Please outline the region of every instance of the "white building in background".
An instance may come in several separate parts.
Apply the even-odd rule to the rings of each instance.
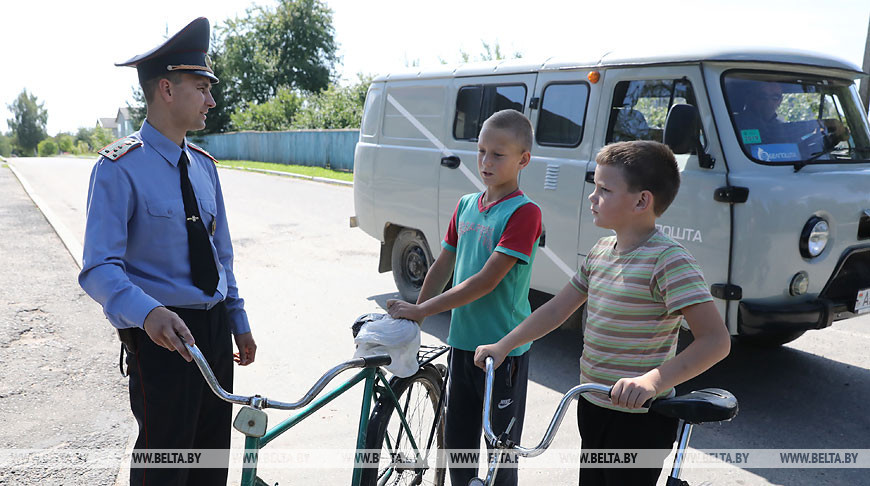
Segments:
[[[115,132],[116,138],[120,138],[129,135],[139,128],[134,126],[133,118],[129,107],[123,107],[118,110],[115,120],[116,125]]]
[[[129,135],[138,129],[138,127],[134,126],[134,121],[129,107],[123,107],[118,109],[116,116],[113,118],[98,118],[97,122],[97,126],[110,131],[115,139],[117,139]]]
[[[98,118],[96,126],[104,129],[110,131],[115,136],[117,129],[117,125],[114,118]]]

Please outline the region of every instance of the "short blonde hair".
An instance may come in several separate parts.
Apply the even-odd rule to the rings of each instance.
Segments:
[[[531,123],[528,118],[517,110],[510,109],[506,109],[494,113],[484,122],[482,129],[488,126],[494,128],[508,130],[512,132],[516,137],[517,141],[525,152],[530,152],[533,139],[533,131]]]

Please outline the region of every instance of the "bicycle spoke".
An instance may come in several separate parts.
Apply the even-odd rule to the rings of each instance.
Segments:
[[[428,463],[430,454],[428,445],[433,428],[433,424],[437,419],[437,405],[440,401],[441,377],[433,367],[427,367],[408,379],[397,381],[395,389],[397,403],[384,396],[384,401],[379,409],[385,415],[377,417],[380,428],[379,437],[373,437],[373,448],[381,450],[381,459],[385,461],[377,470],[370,473],[372,481],[364,484],[379,485],[442,485],[444,477],[444,468]],[[432,447],[443,447],[442,429],[436,428],[437,440],[432,439]]]

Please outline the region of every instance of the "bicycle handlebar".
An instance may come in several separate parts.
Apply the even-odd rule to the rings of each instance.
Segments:
[[[595,392],[609,395],[612,387],[605,385],[588,383],[575,386],[565,394],[560,402],[544,436],[539,444],[533,448],[525,448],[516,443],[511,447],[520,457],[535,457],[543,453],[551,444],[571,401],[576,397],[584,393]],[[500,440],[492,430],[491,416],[492,404],[492,394],[494,378],[494,369],[492,357],[487,357],[485,361],[486,375],[485,382],[483,416],[483,426],[486,437],[490,442],[498,447]]]
[[[291,403],[283,402],[258,396],[247,396],[230,394],[221,387],[202,353],[197,346],[184,343],[210,388],[218,397],[225,401],[241,405],[249,405],[258,409],[271,408],[286,410],[298,409],[307,405],[324,389],[329,382],[342,372],[354,368],[366,368],[384,366],[391,364],[390,355],[383,355],[355,358],[344,362],[334,367],[321,376],[317,381],[299,401]]]

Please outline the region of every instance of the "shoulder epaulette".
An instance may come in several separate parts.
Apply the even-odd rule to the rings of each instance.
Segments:
[[[115,141],[99,150],[98,153],[109,160],[116,161],[130,151],[142,145],[142,141],[133,137],[128,136]]]
[[[188,141],[187,146],[203,154],[209,158],[215,163],[219,163],[214,157],[205,150],[202,148]]]

